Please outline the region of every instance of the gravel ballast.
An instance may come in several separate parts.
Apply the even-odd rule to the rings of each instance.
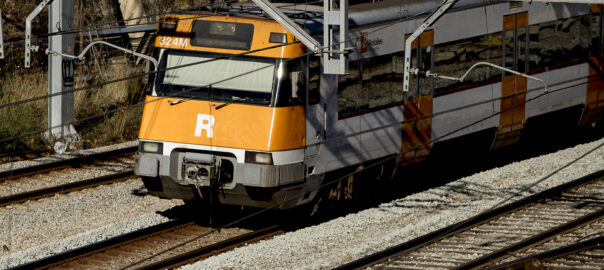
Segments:
[[[141,180],[137,177],[126,181],[59,195],[0,208],[0,268],[4,269],[129,232],[170,220],[166,211],[183,204],[181,200],[165,200],[147,195]],[[70,168],[4,181],[0,185],[0,196],[6,196],[22,192],[34,190],[121,172],[132,169],[133,160],[130,156],[101,162],[76,168]],[[137,145],[137,140],[125,143],[99,148],[77,151],[30,160],[1,164],[0,171],[16,169],[89,154],[119,149]]]
[[[14,179],[7,180],[0,182],[0,196],[7,196],[25,192],[47,188],[94,178],[122,172],[133,169],[134,159],[130,157],[125,157],[116,160],[106,161],[96,163],[78,168],[68,168]]]
[[[449,183],[445,185],[383,204],[378,207],[341,217],[319,225],[305,228],[279,236],[269,240],[239,248],[182,268],[183,269],[327,269],[346,263],[466,219],[506,203],[511,202],[603,169],[604,165],[604,138],[596,141],[479,173]]]
[[[10,267],[115,236],[121,234],[153,225],[169,220],[162,212],[183,203],[179,200],[165,200],[146,195],[141,179],[133,179],[122,182],[84,190],[0,208],[0,225],[2,229],[0,236],[0,243],[3,247],[0,251],[0,268]]]
[[[94,178],[111,174],[132,170],[134,163],[134,157],[122,157],[114,159],[87,164],[76,168],[66,168],[19,178],[5,180],[0,182],[0,196],[7,196],[16,194],[65,184]],[[36,159],[0,164],[0,172],[38,165],[60,160],[86,155],[131,147],[137,145],[137,140],[114,145],[91,149],[68,152],[61,154],[57,154]]]
[[[73,151],[69,151],[62,154],[55,154],[44,157],[37,158],[35,159],[3,163],[5,164],[0,164],[0,172],[7,171],[44,164],[56,161],[73,158],[81,156],[86,155],[114,150],[121,149],[138,145],[138,141],[135,140],[122,143],[101,147],[90,149],[81,150]]]

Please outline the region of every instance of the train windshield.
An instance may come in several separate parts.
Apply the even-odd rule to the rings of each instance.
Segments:
[[[156,93],[161,96],[169,96],[185,98],[201,99],[241,103],[248,103],[270,105],[275,79],[277,60],[249,57],[226,57],[221,55],[175,51],[165,51],[160,61],[160,69],[168,69],[158,74],[155,86]]]

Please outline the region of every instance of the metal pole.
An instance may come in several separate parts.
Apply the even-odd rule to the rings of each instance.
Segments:
[[[4,57],[3,37],[2,34],[2,13],[0,9],[0,59],[3,59]]]
[[[49,137],[60,138],[66,141],[74,141],[80,139],[72,124],[74,120],[74,94],[72,92],[51,97],[48,103],[48,117]],[[49,62],[48,67],[49,94],[53,94],[73,90],[74,86],[73,71],[73,59],[65,58],[60,55],[49,54],[48,58]],[[74,7],[74,0],[54,0],[49,7],[49,33],[68,31],[73,30]],[[60,34],[49,36],[49,46],[50,50],[68,54],[74,54],[74,33]]]
[[[339,4],[338,8],[335,7],[335,0],[324,0],[324,7],[323,30],[323,41],[324,45],[323,58],[324,74],[337,74],[342,75],[347,74],[348,63],[346,54],[348,49],[346,47],[348,31],[348,0],[339,0]],[[336,31],[338,31],[338,38],[336,38]]]

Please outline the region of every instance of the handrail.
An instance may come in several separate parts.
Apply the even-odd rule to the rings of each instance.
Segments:
[[[436,73],[426,72],[426,76],[432,76],[438,78],[453,80],[460,81],[458,82],[463,82],[464,80],[475,67],[482,65],[484,65],[499,69],[510,73],[541,82],[544,86],[544,93],[548,93],[547,84],[542,79],[515,71],[507,68],[503,67],[487,62],[478,62],[470,67],[462,76],[458,78],[449,76],[439,75]]]

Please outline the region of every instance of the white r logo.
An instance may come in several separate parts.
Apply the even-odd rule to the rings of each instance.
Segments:
[[[214,116],[205,114],[198,114],[197,117],[197,121],[195,131],[195,135],[193,136],[200,137],[201,137],[202,130],[206,130],[207,136],[207,138],[211,138],[213,137],[213,133],[212,126],[214,125],[215,121],[215,120]]]

